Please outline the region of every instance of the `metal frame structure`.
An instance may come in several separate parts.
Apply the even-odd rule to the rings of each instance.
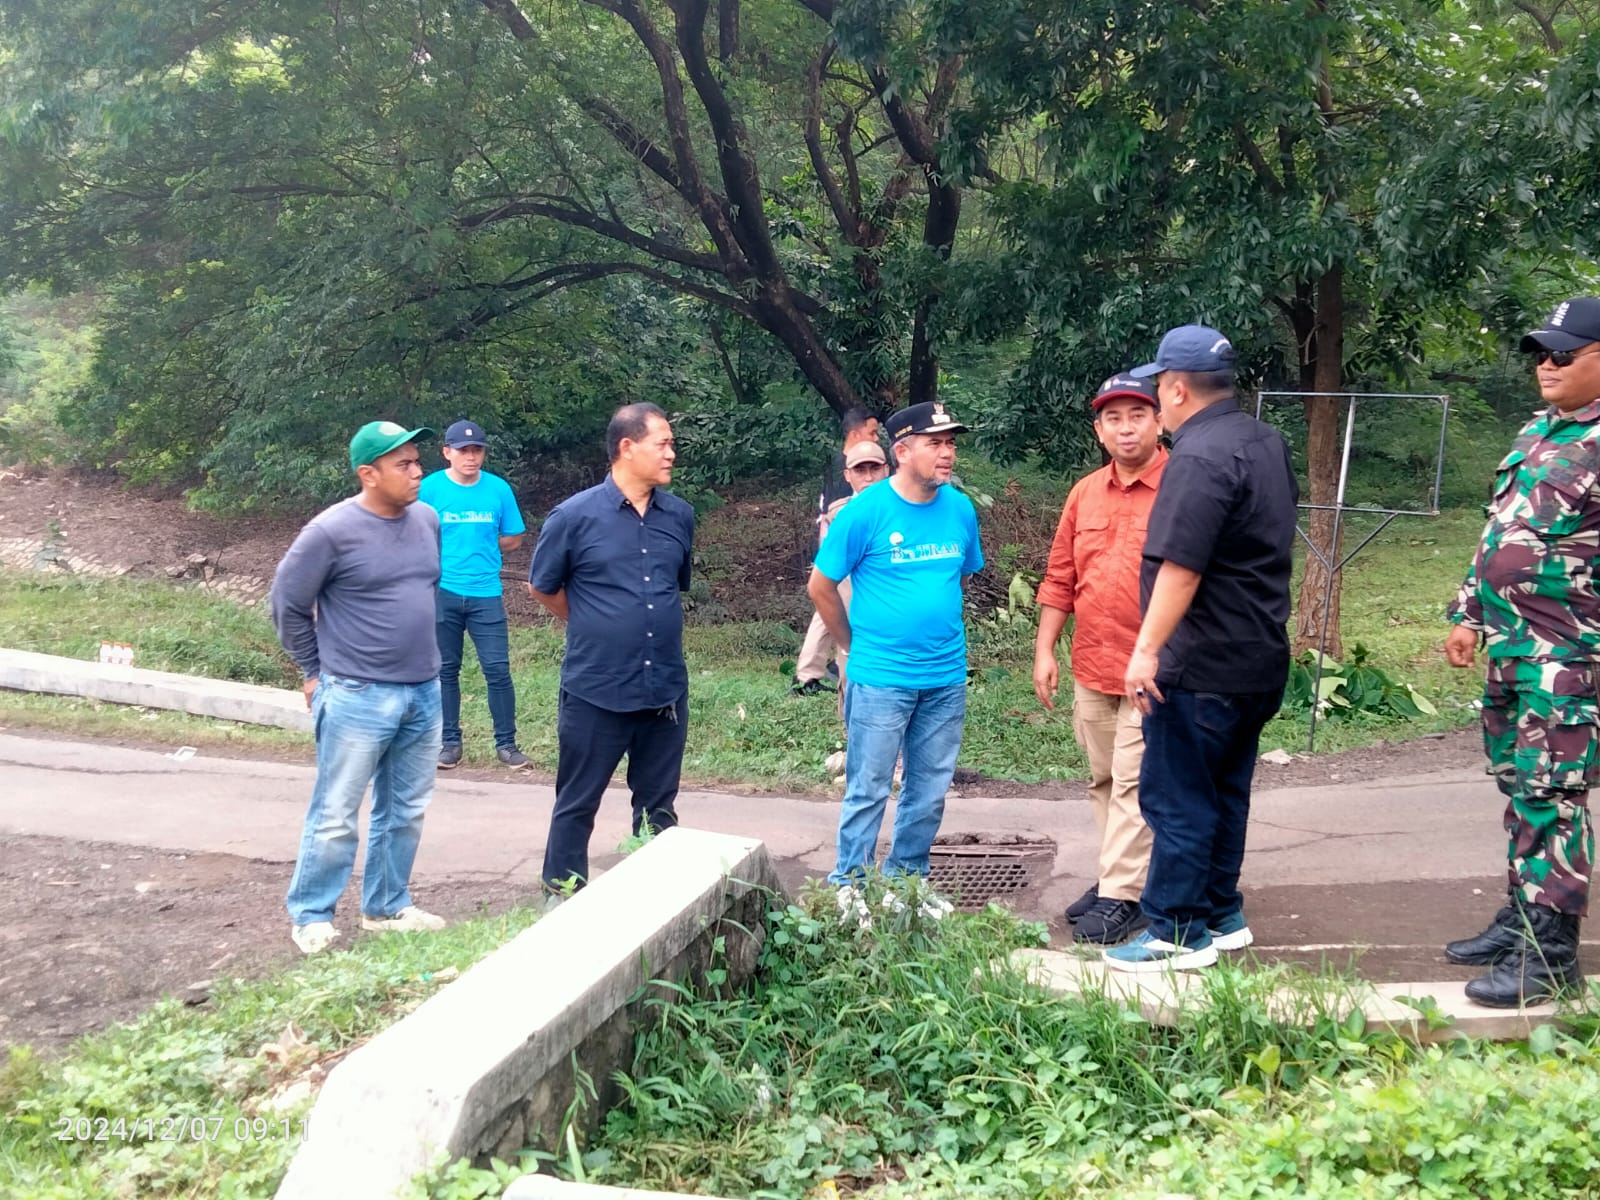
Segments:
[[[1327,568],[1313,686],[1307,751],[1314,751],[1318,716],[1320,689],[1328,635],[1334,581],[1348,563],[1394,520],[1400,516],[1438,517],[1450,399],[1447,394],[1290,392],[1286,391],[1259,391],[1256,400],[1256,418],[1261,419],[1267,399],[1327,398],[1346,401],[1345,425],[1335,499],[1333,505],[1302,503],[1297,506],[1305,511],[1331,511],[1334,515],[1329,551],[1325,553],[1312,540],[1306,528],[1297,522],[1296,529],[1308,549]],[[1361,400],[1390,401],[1422,401],[1440,404],[1439,436],[1428,510],[1345,505],[1345,500],[1358,404]],[[1335,561],[1346,513],[1372,514],[1384,518],[1354,548]]]

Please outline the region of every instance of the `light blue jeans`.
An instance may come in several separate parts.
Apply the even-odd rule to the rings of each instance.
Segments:
[[[312,711],[317,753],[317,775],[286,903],[294,925],[330,921],[350,877],[358,848],[358,811],[370,780],[372,799],[362,883],[362,913],[368,917],[389,918],[412,904],[408,883],[421,835],[424,812],[432,797],[441,739],[440,687],[437,678],[417,685],[369,682],[323,673],[313,696]]]
[[[880,687],[848,681],[844,701],[847,736],[846,788],[840,815],[837,864],[828,881],[837,886],[863,874],[874,865],[876,845],[888,801],[895,765],[903,750],[903,779],[895,813],[891,851],[882,868],[885,874],[928,875],[929,852],[942,820],[945,797],[952,779],[961,743],[966,705],[966,683],[923,689]]]

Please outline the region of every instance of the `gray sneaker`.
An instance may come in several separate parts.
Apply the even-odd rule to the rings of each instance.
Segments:
[[[528,768],[531,764],[529,759],[514,745],[497,747],[496,756],[500,763],[512,769],[521,769]]]
[[[461,743],[444,743],[438,758],[438,768],[442,770],[452,769],[458,766],[462,760],[463,750]]]

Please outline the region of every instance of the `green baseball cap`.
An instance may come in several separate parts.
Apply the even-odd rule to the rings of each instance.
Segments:
[[[373,463],[376,459],[413,440],[430,439],[436,436],[435,431],[424,426],[408,430],[393,421],[372,421],[361,427],[352,438],[350,444],[350,458],[352,469]]]

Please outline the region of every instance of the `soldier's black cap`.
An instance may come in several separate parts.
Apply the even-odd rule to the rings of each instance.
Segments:
[[[1542,349],[1561,351],[1573,350],[1600,340],[1600,298],[1579,297],[1564,301],[1557,306],[1543,325],[1523,336],[1519,347],[1521,351],[1530,353]]]

